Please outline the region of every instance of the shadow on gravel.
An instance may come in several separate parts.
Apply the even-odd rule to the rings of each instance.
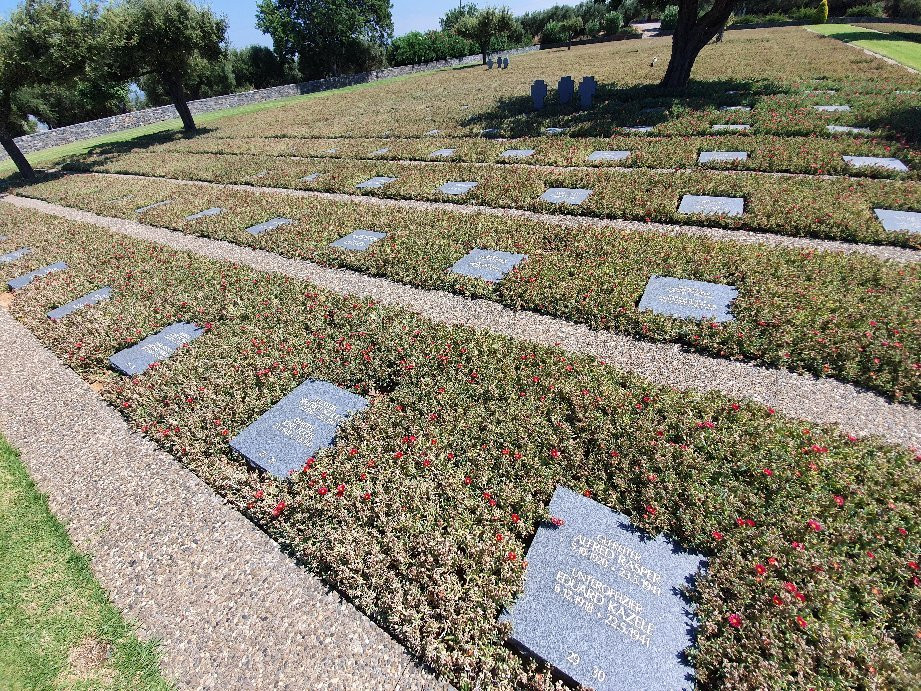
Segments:
[[[534,111],[530,92],[514,98],[500,100],[492,110],[474,114],[461,123],[466,126],[498,130],[496,136],[520,137],[540,135],[545,127],[569,128],[568,136],[612,136],[620,127],[651,126],[663,123],[674,116],[721,106],[754,105],[754,98],[789,91],[786,87],[767,80],[751,82],[728,79],[711,81],[692,81],[682,93],[670,92],[656,85],[643,85],[621,88],[611,84],[599,83],[592,108],[580,111],[577,92],[570,104],[560,104],[556,84],[547,84],[548,92],[544,110]],[[574,76],[577,85],[581,77]]]

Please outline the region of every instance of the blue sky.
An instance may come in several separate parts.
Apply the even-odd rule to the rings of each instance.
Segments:
[[[271,39],[259,31],[255,26],[255,14],[256,0],[212,0],[207,3],[218,13],[227,15],[229,26],[229,36],[233,45],[240,47],[254,43],[271,45]],[[457,0],[393,0],[393,14],[396,36],[414,30],[424,30],[438,27],[438,20],[447,10],[457,4]],[[481,0],[476,3],[481,6],[506,4],[516,15],[557,4],[576,4],[578,0]],[[0,0],[0,14],[6,17],[17,4],[19,0]]]

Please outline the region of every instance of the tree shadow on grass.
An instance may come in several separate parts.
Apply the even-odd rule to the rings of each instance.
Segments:
[[[492,110],[474,114],[461,123],[466,126],[497,130],[496,136],[520,137],[541,135],[543,129],[549,127],[567,128],[570,136],[602,137],[617,134],[620,127],[653,126],[666,122],[673,115],[689,111],[703,111],[713,107],[742,105],[753,106],[757,97],[786,92],[788,88],[767,80],[755,82],[726,79],[711,81],[692,81],[686,90],[679,93],[671,92],[656,85],[642,85],[619,88],[613,85],[599,84],[592,108],[584,110],[579,108],[578,92],[569,104],[560,104],[556,85],[548,85],[548,93],[544,110],[535,112],[530,93],[500,100]]]

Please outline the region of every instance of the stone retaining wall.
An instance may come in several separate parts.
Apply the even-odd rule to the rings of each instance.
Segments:
[[[482,60],[480,54],[458,58],[413,65],[390,68],[340,77],[334,77],[191,101],[188,105],[193,114],[205,113],[229,108],[322,91],[414,73],[478,63]],[[26,154],[55,146],[177,118],[178,114],[173,105],[168,105],[120,114],[100,119],[30,134],[15,139],[19,147]],[[503,55],[516,55],[538,50],[540,46],[531,46],[524,48],[506,51]],[[0,159],[6,158],[5,152],[0,151]]]

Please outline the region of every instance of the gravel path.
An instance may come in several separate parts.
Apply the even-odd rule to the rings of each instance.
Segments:
[[[162,639],[164,673],[182,688],[255,690],[260,689],[432,689],[441,685],[419,668],[398,643],[280,551],[275,543],[169,455],[129,429],[121,417],[4,310],[0,311],[0,428],[21,454],[40,490],[48,495],[53,513],[64,522],[77,548],[91,555],[93,571],[117,607],[138,624],[142,636]]]
[[[397,207],[422,210],[441,210],[461,213],[516,217],[564,227],[591,227],[610,228],[635,232],[649,232],[667,235],[692,235],[706,237],[717,241],[767,245],[771,246],[866,255],[905,263],[921,261],[921,251],[897,247],[795,237],[749,231],[622,220],[604,219],[571,215],[548,214],[522,210],[453,203],[395,199],[363,195],[355,195],[236,184],[228,184],[128,174],[106,173],[81,173],[78,175],[92,175],[145,180],[165,180],[179,184],[223,188],[233,190],[325,199],[344,202],[356,202],[385,207]]]
[[[525,311],[514,311],[487,300],[473,300],[444,292],[423,290],[345,270],[322,267],[307,261],[286,258],[271,253],[120,219],[109,218],[32,199],[9,196],[4,201],[22,207],[100,226],[138,238],[220,260],[239,263],[260,271],[278,273],[305,280],[332,291],[371,297],[382,304],[401,307],[442,323],[467,326],[551,346],[556,345],[571,352],[595,356],[618,368],[635,373],[657,383],[677,388],[720,391],[738,399],[750,399],[772,407],[792,417],[816,423],[838,424],[847,432],[862,436],[877,435],[891,442],[911,447],[921,447],[921,409],[891,403],[879,396],[831,379],[822,379],[687,352],[674,345],[644,342],[606,331],[596,331],[552,317]]]

